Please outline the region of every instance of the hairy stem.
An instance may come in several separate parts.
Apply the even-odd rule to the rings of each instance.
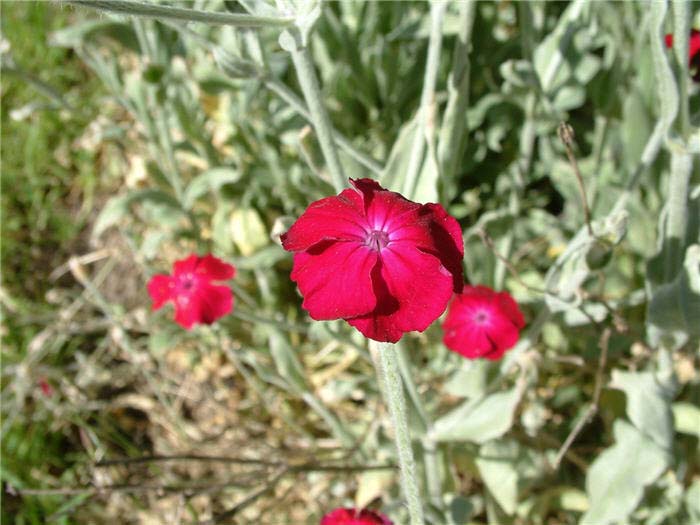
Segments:
[[[406,403],[401,378],[397,353],[398,349],[395,345],[388,343],[373,343],[380,358],[380,372],[384,386],[385,400],[388,406],[393,423],[400,470],[402,489],[407,503],[411,525],[424,525],[424,518],[416,469],[416,467],[408,425]]]
[[[470,64],[469,57],[473,25],[476,11],[476,0],[468,0],[460,4],[460,23],[453,58],[453,65],[448,81],[448,100],[440,132],[438,151],[438,157],[443,184],[451,184],[454,178],[466,144],[465,136],[467,129],[466,121],[464,117],[469,101]]]
[[[435,92],[442,40],[442,24],[447,4],[441,0],[431,3],[431,28],[428,47],[428,54],[427,58],[420,104],[417,117],[417,125],[405,180],[404,179],[403,194],[409,199],[413,198],[418,184],[418,177],[422,166],[426,142],[426,135],[427,121],[430,115],[431,107],[435,102]]]
[[[203,22],[218,25],[229,25],[239,27],[258,27],[273,26],[282,27],[290,25],[294,19],[290,17],[265,17],[219,12],[212,12],[147,3],[121,0],[65,0],[66,3],[124,15],[132,15],[160,19],[193,22]]]
[[[333,135],[330,119],[323,104],[320,87],[308,49],[298,41],[287,49],[291,54],[294,65],[300,84],[323,155],[330,173],[333,186],[339,192],[346,188],[347,182],[340,162]]]

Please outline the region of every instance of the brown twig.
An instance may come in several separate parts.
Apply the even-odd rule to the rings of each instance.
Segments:
[[[256,465],[273,467],[285,465],[283,462],[278,462],[245,458],[241,458],[225,456],[210,456],[190,454],[177,455],[165,456],[160,455],[129,458],[118,458],[100,461],[94,464],[95,467],[106,467],[118,465],[125,465],[146,463],[176,461],[193,461],[212,462],[242,464]]]
[[[601,392],[602,391],[603,375],[606,363],[609,344],[609,340],[611,335],[611,329],[607,326],[602,333],[599,342],[600,354],[598,366],[596,373],[594,389],[592,400],[585,414],[579,420],[568,436],[558,452],[552,465],[552,470],[557,470],[563,458],[585,425],[589,423],[598,410],[598,406]]]
[[[235,504],[232,508],[216,515],[211,519],[203,522],[199,522],[198,525],[213,525],[228,522],[239,512],[251,504],[261,496],[266,493],[272,491],[285,474],[289,473],[289,468],[284,466],[279,469],[268,479],[266,483],[246,496],[240,501]]]
[[[556,295],[556,292],[552,292],[529,285],[520,278],[516,269],[510,262],[497,251],[492,238],[484,228],[478,228],[477,233],[496,258],[500,260],[511,274],[515,281],[526,289],[535,293],[546,295]]]
[[[594,235],[591,223],[590,211],[587,200],[584,182],[580,172],[578,164],[573,152],[574,136],[573,128],[567,122],[561,122],[558,128],[558,134],[565,147],[568,159],[576,176],[578,182],[584,213],[586,226],[590,236],[594,238]]]

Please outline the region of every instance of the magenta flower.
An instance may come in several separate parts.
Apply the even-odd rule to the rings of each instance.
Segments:
[[[380,513],[366,509],[341,508],[337,508],[324,516],[319,525],[393,525],[393,522],[384,515]]]
[[[466,286],[461,294],[456,295],[451,304],[443,326],[444,333],[443,342],[450,349],[468,358],[484,358],[492,360],[499,360],[506,351],[514,346],[519,337],[519,332],[525,325],[523,316],[517,304],[507,292],[497,292],[485,286]]]
[[[193,254],[186,258],[175,262],[173,268],[173,275],[159,274],[152,277],[147,286],[149,294],[153,301],[153,310],[157,310],[170,301],[174,302],[175,310],[175,321],[183,327],[189,330],[195,323],[211,324],[217,319],[229,313],[233,306],[233,296],[231,290],[226,286],[215,284],[211,281],[223,281],[233,278],[236,270],[233,266],[209,254],[202,257]]]
[[[405,332],[425,330],[444,311],[453,292],[459,292],[463,285],[462,270],[463,244],[460,226],[439,204],[417,204],[394,192],[386,190],[370,179],[351,180],[353,188],[344,190],[338,196],[328,197],[312,203],[287,232],[281,236],[283,248],[294,253],[294,264],[291,276],[304,298],[303,306],[314,320],[344,319],[367,337],[379,341],[397,342]]]

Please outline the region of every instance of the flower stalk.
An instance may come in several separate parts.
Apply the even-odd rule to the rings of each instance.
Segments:
[[[308,48],[302,42],[301,34],[290,32],[284,32],[280,41],[282,47],[290,53],[308,109],[314,129],[318,138],[322,153],[326,162],[334,188],[339,192],[346,188],[347,183],[335,143],[330,119],[322,101],[322,95],[318,80]]]
[[[230,25],[236,27],[250,28],[255,27],[284,27],[290,25],[295,20],[290,17],[266,17],[220,12],[213,12],[133,1],[117,0],[65,0],[66,3],[118,14],[155,18],[161,20],[169,20],[189,22],[202,22],[217,25]]]
[[[431,2],[431,26],[424,79],[417,119],[417,128],[415,133],[408,166],[408,171],[404,181],[403,192],[407,198],[412,199],[418,186],[418,180],[422,165],[426,143],[426,131],[431,110],[431,105],[435,104],[435,94],[442,42],[442,25],[447,4],[443,1]]]
[[[389,343],[372,343],[375,347],[380,358],[380,373],[382,382],[384,386],[385,402],[387,403],[393,424],[398,455],[402,488],[407,503],[411,525],[424,525],[424,518],[416,469],[407,417],[407,410],[399,366],[398,347]]]

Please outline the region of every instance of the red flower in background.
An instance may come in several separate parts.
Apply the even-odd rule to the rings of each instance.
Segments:
[[[233,296],[231,291],[227,286],[217,285],[211,281],[221,281],[233,278],[236,270],[233,266],[209,254],[202,257],[193,254],[186,258],[175,262],[172,275],[159,274],[152,277],[148,284],[148,291],[153,301],[153,310],[157,310],[171,300],[175,306],[175,321],[187,330],[197,323],[210,324],[217,319],[229,313],[233,306]]]
[[[444,335],[443,342],[450,349],[468,358],[486,358],[492,360],[499,360],[506,351],[514,346],[518,339],[520,331],[525,324],[523,316],[517,304],[507,292],[497,292],[485,286],[466,286],[461,294],[456,295],[449,308],[448,314],[443,324]]]
[[[54,391],[47,379],[43,377],[39,379],[39,386],[41,390],[43,395],[46,397],[50,397],[52,396]]]
[[[380,513],[365,509],[342,508],[338,508],[325,515],[321,520],[320,525],[394,525],[387,517]]]
[[[700,82],[700,31],[692,28],[689,40],[689,62],[691,70],[693,81]],[[673,46],[673,34],[665,34],[665,44],[669,49]]]
[[[291,277],[297,284],[304,299],[303,306],[315,320],[344,319],[367,337],[379,341],[397,342],[405,332],[425,330],[444,310],[453,292],[460,291],[463,285],[462,270],[463,246],[461,227],[439,204],[419,204],[408,200],[399,194],[386,190],[370,179],[350,180],[354,188],[344,190],[338,196],[328,197],[312,203],[287,232],[281,236],[283,248],[294,253],[294,265]]]

